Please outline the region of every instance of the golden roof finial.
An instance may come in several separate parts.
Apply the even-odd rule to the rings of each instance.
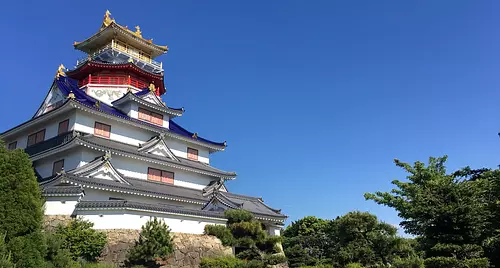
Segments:
[[[141,37],[142,37],[142,33],[140,29],[140,26],[136,25],[138,26],[135,26],[136,31],[134,33],[136,36]]]
[[[115,20],[111,18],[111,14],[109,10],[106,10],[103,21],[104,26],[108,26],[113,22],[115,22]]]
[[[94,106],[98,109],[100,109],[100,101],[96,101],[98,102],[95,102]]]
[[[71,99],[75,99],[75,95],[74,95],[73,91],[70,91],[68,95],[68,98]]]
[[[156,90],[155,86],[153,82],[151,82],[149,86],[150,91],[155,92]]]
[[[59,64],[61,65],[59,66],[56,74],[56,78],[59,78],[61,76],[66,76],[65,72],[63,71],[66,69],[64,65],[63,64]]]
[[[128,62],[132,62],[133,64],[134,61],[132,57],[131,56],[128,60]]]

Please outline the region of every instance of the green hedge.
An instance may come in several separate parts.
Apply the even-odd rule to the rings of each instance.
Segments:
[[[231,256],[226,256],[228,257],[207,258],[202,258],[200,264],[200,268],[241,268],[245,267],[245,263],[244,261]]]

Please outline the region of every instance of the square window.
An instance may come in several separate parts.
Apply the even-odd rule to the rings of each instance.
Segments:
[[[97,136],[100,136],[108,138],[110,137],[110,133],[111,127],[112,126],[98,122],[95,122],[94,134]]]
[[[198,151],[197,149],[189,148],[188,146],[187,151],[187,155],[188,159],[195,160],[197,161],[198,159]]]
[[[15,150],[17,147],[17,141],[15,141],[10,143],[9,142],[8,149],[11,150]]]
[[[44,141],[45,135],[45,129],[44,129],[29,135],[28,138],[27,146],[31,146],[41,142]]]
[[[57,175],[57,173],[64,169],[64,159],[57,161],[53,163],[53,170],[52,175]]]
[[[69,128],[69,119],[65,120],[59,123],[58,131],[58,135],[64,134],[64,133],[68,132]]]

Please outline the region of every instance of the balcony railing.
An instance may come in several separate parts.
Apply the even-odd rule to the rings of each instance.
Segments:
[[[72,139],[76,136],[81,134],[81,133],[73,131],[68,131],[70,132],[67,132],[57,136],[38,143],[30,146],[24,149],[24,150],[29,156],[48,150],[65,143]]]
[[[90,54],[86,57],[83,57],[77,60],[77,67],[85,63],[89,58],[93,59],[105,52],[109,50],[113,50],[122,53],[139,61],[144,64],[151,65],[155,68],[162,69],[162,63],[154,60],[149,57],[142,54],[136,50],[126,46],[122,46],[118,45],[114,42],[108,44],[97,51]]]
[[[90,76],[83,79],[79,81],[79,87],[81,87],[88,84],[97,84],[118,85],[128,85],[141,89],[147,88],[149,84],[144,81],[132,76],[128,77],[129,76],[118,76],[101,75],[97,76]]]

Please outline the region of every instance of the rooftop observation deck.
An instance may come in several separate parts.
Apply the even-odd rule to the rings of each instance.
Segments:
[[[154,60],[148,55],[132,47],[119,42],[112,41],[111,43],[92,53],[87,56],[77,60],[76,68],[77,68],[89,60],[99,60],[105,62],[115,63],[119,63],[134,62],[138,66],[149,72],[156,73],[163,73],[162,63]]]

